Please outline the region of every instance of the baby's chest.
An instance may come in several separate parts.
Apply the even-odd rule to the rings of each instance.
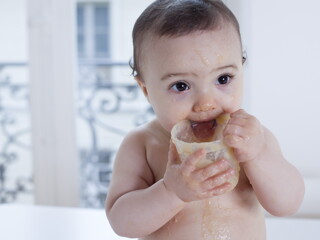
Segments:
[[[203,239],[213,239],[246,240],[251,239],[260,240],[264,239],[264,231],[263,214],[259,211],[249,211],[245,209],[235,200],[237,193],[234,192],[212,198],[188,203],[183,210],[176,215],[154,234],[151,239],[182,239],[186,240]]]

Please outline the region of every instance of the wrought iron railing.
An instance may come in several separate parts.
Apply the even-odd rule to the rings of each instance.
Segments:
[[[127,132],[133,127],[141,124],[153,117],[153,112],[145,100],[138,86],[130,75],[131,71],[128,63],[119,63],[104,61],[80,61],[79,66],[78,97],[78,112],[79,118],[82,122],[82,130],[79,126],[77,131],[88,131],[86,136],[91,139],[88,144],[78,144],[82,146],[80,152],[82,175],[82,206],[103,207],[108,188],[109,183],[112,170],[112,164],[115,153],[121,141]]]
[[[76,116],[79,156],[81,164],[81,205],[87,207],[103,207],[112,171],[112,164],[115,153],[122,139],[130,129],[147,121],[153,117],[153,113],[134,80],[130,75],[131,71],[127,62],[115,62],[103,60],[81,60],[78,65],[79,71],[77,86],[77,98],[76,103],[78,116]],[[33,201],[33,187],[32,174],[33,170],[31,146],[31,133],[27,63],[0,63],[0,203],[21,201]]]
[[[0,203],[14,202],[20,199],[29,202],[33,201],[32,165],[31,152],[31,137],[29,111],[29,103],[27,73],[26,63],[0,63]]]

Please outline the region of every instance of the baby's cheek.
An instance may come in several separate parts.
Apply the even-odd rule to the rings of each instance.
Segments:
[[[241,105],[237,104],[238,105],[234,104],[231,104],[223,107],[223,112],[228,113],[233,113],[240,109],[241,107]]]
[[[183,119],[178,114],[177,116],[177,112],[173,111],[165,111],[157,115],[157,118],[162,126],[167,132],[171,132],[171,130],[176,123]]]
[[[238,94],[234,94],[226,97],[225,98],[223,109],[225,112],[232,113],[240,109],[242,104],[242,97]]]

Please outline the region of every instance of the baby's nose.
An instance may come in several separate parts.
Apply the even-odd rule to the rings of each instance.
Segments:
[[[196,104],[194,107],[194,111],[197,112],[204,112],[209,111],[214,109],[214,105],[211,103],[206,103],[202,104]]]
[[[216,108],[217,106],[216,101],[212,93],[203,93],[201,94],[200,94],[197,101],[194,105],[194,106],[193,110],[196,112],[203,112],[210,111]]]

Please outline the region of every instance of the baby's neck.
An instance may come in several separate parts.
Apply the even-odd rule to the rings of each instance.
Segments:
[[[151,121],[153,122],[150,122],[152,128],[158,136],[162,139],[163,139],[164,142],[168,142],[169,144],[171,137],[171,133],[166,130],[160,123],[157,118],[153,120]]]

